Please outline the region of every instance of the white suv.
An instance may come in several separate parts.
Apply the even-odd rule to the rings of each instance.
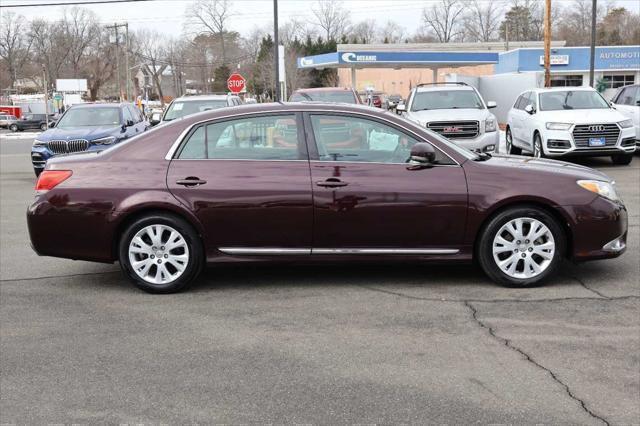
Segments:
[[[174,99],[165,111],[160,120],[160,123],[163,123],[184,117],[184,116],[214,109],[236,106],[242,104],[242,100],[237,95],[223,94],[210,94],[208,95],[185,96]],[[159,121],[151,119],[151,123],[156,125]]]
[[[477,152],[497,152],[499,143],[499,135],[496,117],[487,110],[496,107],[495,102],[485,102],[475,88],[462,82],[452,83],[431,83],[417,85],[411,92],[405,106],[401,104],[396,107],[397,111],[402,113],[406,118],[423,126],[449,139],[459,145]]]
[[[559,157],[580,155],[587,156],[610,156],[615,164],[625,165],[631,163],[635,146],[635,131],[632,121],[617,111],[595,90],[589,87],[536,89],[524,92],[519,96],[508,114],[506,133],[506,141],[507,153],[519,155],[524,150],[532,152],[534,157]]]
[[[620,88],[612,100],[613,104],[613,107],[632,120],[635,129],[636,147],[640,147],[640,85],[636,84],[637,85],[631,85]]]

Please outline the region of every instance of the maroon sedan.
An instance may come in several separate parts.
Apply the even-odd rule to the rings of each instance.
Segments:
[[[37,198],[27,211],[32,247],[41,255],[104,262],[119,261],[125,274],[139,287],[150,292],[176,292],[194,279],[205,264],[272,260],[325,261],[357,260],[478,261],[488,276],[500,284],[523,286],[535,284],[550,276],[565,257],[578,261],[616,257],[626,249],[627,213],[609,177],[594,170],[562,162],[524,157],[503,157],[472,153],[398,116],[362,106],[293,103],[253,105],[205,112],[165,125],[103,151],[57,157],[48,162],[36,185]]]

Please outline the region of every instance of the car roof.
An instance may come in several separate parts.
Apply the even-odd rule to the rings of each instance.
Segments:
[[[231,96],[235,96],[237,95],[221,94],[209,94],[205,95],[184,96],[174,99],[174,103],[175,101],[186,102],[191,101],[214,100],[225,100]]]
[[[297,89],[294,93],[299,92],[317,92],[336,91],[352,91],[352,89],[351,88],[343,87],[318,87],[316,88],[301,88]]]
[[[533,91],[539,93],[553,92],[564,91],[595,91],[595,89],[587,86],[581,86],[577,87],[569,86],[563,87],[540,88],[531,89],[521,93],[529,92]]]
[[[79,108],[96,108],[117,107],[122,107],[127,105],[131,105],[132,106],[134,104],[124,102],[120,103],[87,103],[74,104],[70,108],[76,109]]]
[[[441,84],[443,85],[423,86],[416,87],[416,91],[419,92],[441,91],[445,90],[450,91],[454,90],[457,91],[474,91],[474,87],[466,85],[446,84]]]

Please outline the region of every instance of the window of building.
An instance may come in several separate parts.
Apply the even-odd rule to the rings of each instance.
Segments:
[[[622,74],[620,75],[603,75],[602,79],[607,89],[623,87],[624,86],[634,84],[634,74]]]
[[[583,85],[583,75],[551,75],[551,87],[579,87]]]

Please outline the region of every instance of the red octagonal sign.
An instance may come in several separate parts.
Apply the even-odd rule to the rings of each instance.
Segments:
[[[228,89],[233,93],[240,93],[245,87],[246,80],[242,75],[238,73],[234,73],[228,78],[227,83]]]

